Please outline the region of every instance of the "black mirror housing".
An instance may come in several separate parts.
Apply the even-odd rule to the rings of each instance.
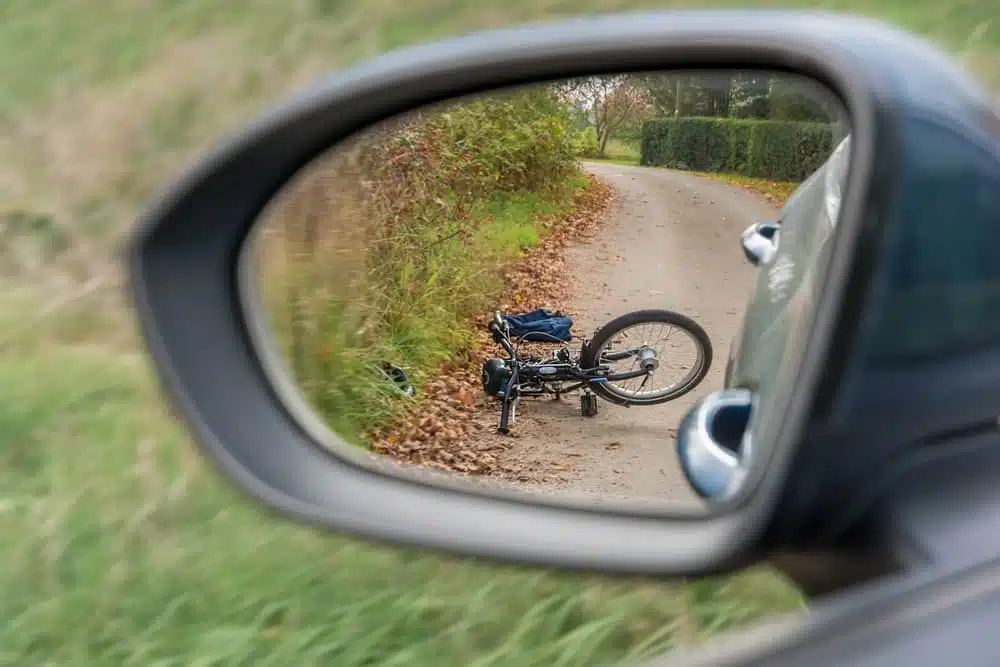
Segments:
[[[925,113],[943,123],[975,125],[980,93],[950,61],[924,42],[870,20],[808,12],[692,11],[592,17],[493,31],[397,52],[346,70],[282,103],[220,145],[169,188],[146,210],[127,245],[130,288],[145,341],[169,397],[186,421],[204,455],[230,480],[263,505],[293,519],[358,537],[513,562],[615,573],[689,576],[713,574],[741,567],[763,555],[763,537],[786,516],[805,516],[808,493],[795,494],[787,474],[816,426],[829,418],[854,367],[862,315],[869,302],[883,231],[908,176],[902,162],[930,149],[910,142],[899,130],[905,118]],[[332,145],[378,121],[413,108],[489,89],[569,76],[672,67],[770,68],[808,76],[834,90],[846,104],[855,141],[838,229],[814,323],[802,336],[795,389],[782,407],[781,427],[760,465],[750,470],[747,489],[709,515],[622,513],[533,502],[383,474],[320,448],[322,428],[304,407],[280,398],[290,388],[273,385],[248,330],[255,325],[239,305],[239,251],[268,200],[302,167]]]

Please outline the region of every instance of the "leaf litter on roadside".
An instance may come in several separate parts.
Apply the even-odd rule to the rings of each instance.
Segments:
[[[443,364],[433,380],[426,383],[414,408],[386,428],[372,433],[373,451],[409,463],[463,474],[526,481],[526,470],[534,467],[538,462],[525,462],[521,465],[501,461],[501,455],[510,446],[504,438],[488,437],[495,429],[497,406],[494,400],[485,400],[480,383],[480,368],[486,358],[498,353],[488,331],[489,314],[484,313],[470,324],[478,331],[475,347],[460,358]],[[571,272],[564,253],[570,245],[591,238],[608,218],[606,213],[617,197],[610,185],[590,175],[591,186],[575,194],[572,211],[548,223],[548,233],[536,247],[527,250],[501,271],[506,286],[505,295],[496,308],[502,311],[527,311],[537,308],[557,309],[571,294]]]

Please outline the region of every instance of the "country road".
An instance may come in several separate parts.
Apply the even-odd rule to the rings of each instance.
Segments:
[[[577,394],[558,401],[539,399],[520,401],[515,435],[502,458],[528,471],[521,483],[551,490],[573,491],[595,498],[625,497],[676,504],[696,502],[677,465],[673,442],[674,429],[687,409],[699,398],[721,388],[729,345],[740,324],[743,309],[756,273],[745,261],[738,243],[739,234],[748,224],[773,217],[777,210],[758,195],[723,183],[675,171],[587,162],[586,168],[615,187],[620,196],[598,238],[569,251],[568,258],[575,271],[573,299],[564,308],[575,317],[574,330],[577,336],[590,336],[600,325],[625,312],[645,308],[665,308],[691,316],[709,333],[715,353],[710,373],[695,391],[660,406],[623,408],[601,401],[596,418],[581,418]]]

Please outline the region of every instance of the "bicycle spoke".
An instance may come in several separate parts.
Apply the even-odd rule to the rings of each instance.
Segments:
[[[697,340],[688,332],[669,323],[657,322],[646,322],[623,329],[599,351],[598,357],[602,364],[609,366],[610,375],[618,375],[641,370],[638,353],[630,354],[626,359],[618,360],[607,359],[606,353],[625,349],[638,351],[643,348],[651,349],[656,355],[658,366],[652,373],[607,383],[606,388],[622,396],[635,400],[650,400],[671,392],[677,387],[687,383],[698,372],[703,361],[703,353]]]

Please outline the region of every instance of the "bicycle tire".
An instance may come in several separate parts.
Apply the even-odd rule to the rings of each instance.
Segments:
[[[583,368],[594,368],[600,365],[595,356],[609,340],[626,328],[646,323],[671,325],[686,332],[697,344],[701,353],[701,366],[686,381],[673,390],[662,395],[647,399],[627,397],[608,387],[607,383],[591,383],[592,390],[603,399],[616,405],[652,405],[661,404],[675,399],[693,390],[703,381],[711,367],[713,356],[713,348],[707,332],[694,320],[682,314],[663,309],[646,309],[623,314],[602,326],[584,348],[580,361]]]

